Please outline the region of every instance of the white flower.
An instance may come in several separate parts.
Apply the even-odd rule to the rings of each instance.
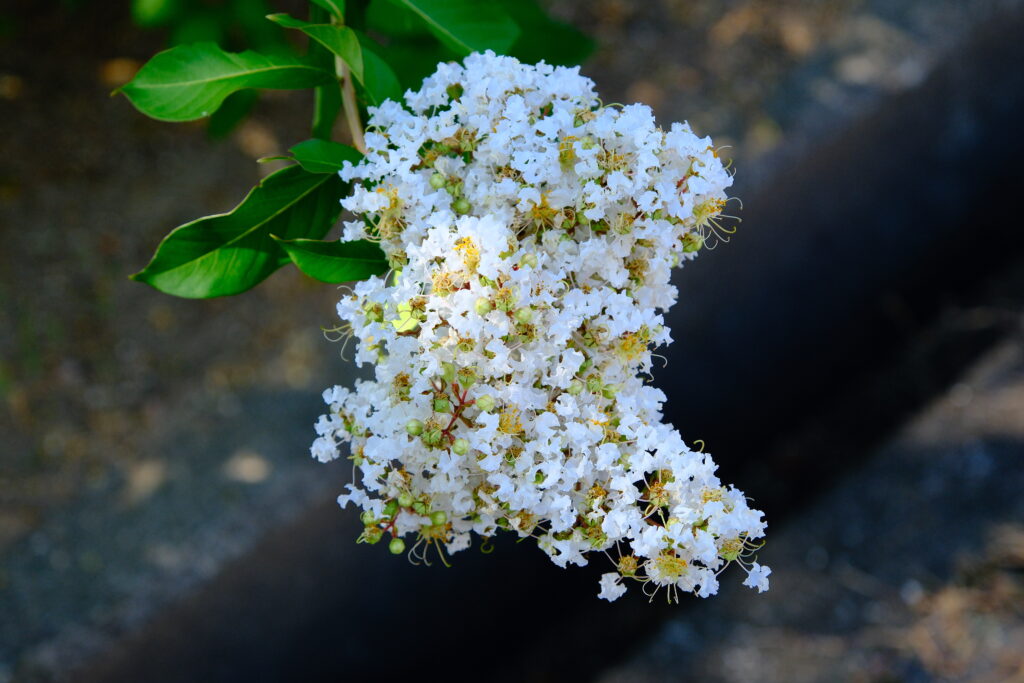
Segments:
[[[375,379],[323,393],[330,411],[318,421],[312,453],[323,462],[337,457],[340,443],[348,443],[359,475],[340,501],[363,509],[364,542],[376,543],[386,536],[414,535],[413,556],[423,559],[468,547],[472,532],[488,538],[500,529],[536,539],[557,565],[585,564],[591,551],[617,551],[617,571],[603,576],[600,597],[612,600],[623,594],[625,577],[707,597],[717,591],[716,575],[727,562],[744,563],[764,533],[764,522],[739,491],[721,485],[709,455],[691,452],[677,431],[662,421],[663,393],[647,385],[654,347],[671,341],[662,314],[677,298],[670,271],[720,236],[718,221],[732,180],[707,139],[697,138],[686,124],[662,131],[646,106],[603,107],[588,80],[573,69],[523,63],[489,53],[469,55],[463,64],[444,64],[400,105],[388,102],[371,111],[365,159],[340,173],[354,188],[343,206],[364,219],[345,223],[344,238],[378,240],[395,271],[360,283],[338,305],[339,316],[356,341],[355,361],[375,364]],[[767,588],[767,570],[754,563],[747,580]]]
[[[622,577],[616,572],[604,573],[600,580],[601,590],[597,596],[610,602],[615,600],[622,596],[627,590],[626,586],[622,585],[621,581]]]
[[[757,562],[753,562],[748,572],[748,575],[742,585],[757,589],[759,593],[766,591],[769,587],[769,581],[768,576],[772,573],[769,567],[759,565]]]

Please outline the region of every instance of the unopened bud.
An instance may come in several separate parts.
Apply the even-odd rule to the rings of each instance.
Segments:
[[[430,176],[429,181],[430,186],[434,189],[440,189],[444,187],[446,182],[445,176],[437,171]]]
[[[515,317],[516,321],[522,324],[529,324],[533,318],[533,310],[529,307],[521,307],[515,313]]]
[[[414,436],[418,436],[422,434],[424,429],[424,424],[420,420],[416,419],[410,419],[406,424],[406,430],[409,435]]]
[[[447,514],[443,511],[438,510],[431,513],[430,517],[432,525],[439,526],[445,524],[447,521]]]
[[[576,396],[580,394],[585,387],[583,382],[577,379],[573,379],[570,383],[567,392],[572,396]]]
[[[392,554],[398,555],[402,554],[405,550],[405,543],[403,539],[396,537],[390,541],[388,548]]]
[[[536,255],[531,252],[523,255],[520,260],[520,267],[527,266],[531,268],[536,268],[538,264],[538,260]]]
[[[465,197],[461,197],[454,202],[452,207],[456,214],[465,215],[470,212],[472,207],[469,201]]]
[[[451,412],[451,404],[448,398],[438,398],[433,400],[433,408],[435,412],[444,413]]]
[[[464,438],[460,438],[455,440],[452,446],[452,451],[458,455],[465,455],[469,452],[470,446],[469,442]]]
[[[413,499],[410,493],[404,492],[399,495],[397,500],[399,505],[404,508],[410,507],[413,503]]]
[[[474,306],[475,310],[478,315],[485,316],[493,310],[493,307],[489,299],[481,297],[476,300]]]

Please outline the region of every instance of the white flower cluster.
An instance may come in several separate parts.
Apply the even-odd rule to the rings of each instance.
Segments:
[[[414,540],[413,557],[459,551],[470,545],[472,531],[486,539],[501,529],[533,538],[557,565],[585,564],[590,551],[605,551],[616,567],[602,578],[600,596],[613,601],[624,592],[623,578],[637,579],[651,592],[662,586],[706,596],[717,592],[717,574],[733,561],[747,569],[747,585],[766,590],[768,569],[750,560],[766,525],[741,492],[720,482],[709,455],[689,449],[675,429],[660,420],[664,393],[648,384],[653,347],[671,341],[661,314],[677,299],[669,271],[719,235],[719,218],[731,180],[707,138],[699,138],[683,123],[662,131],[645,105],[603,106],[579,70],[527,64],[489,53],[470,55],[463,64],[442,64],[418,91],[370,111],[366,159],[341,173],[356,189],[342,204],[362,219],[346,224],[344,239],[377,239],[388,257],[394,274],[361,282],[338,305],[344,332],[357,337],[356,361],[375,364],[375,380],[324,392],[331,411],[319,420],[312,454],[324,462],[338,457],[340,442],[349,442],[360,477],[338,501],[362,507],[365,543],[389,536],[391,552],[404,553],[406,536]]]

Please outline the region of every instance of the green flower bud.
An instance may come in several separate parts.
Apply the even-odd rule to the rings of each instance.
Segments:
[[[448,398],[438,398],[433,400],[433,411],[441,413],[446,413],[451,412],[451,404]]]
[[[430,186],[434,189],[440,189],[444,187],[446,183],[446,180],[444,175],[438,172],[435,172],[430,176],[429,181]]]
[[[395,555],[401,555],[405,550],[405,543],[403,539],[396,537],[390,541],[388,548],[391,553]]]
[[[523,255],[520,260],[519,265],[523,267],[527,266],[531,268],[536,268],[538,264],[538,260],[536,255],[531,252]]]
[[[487,394],[476,399],[475,404],[482,412],[489,412],[493,410],[495,406],[495,400],[491,395]]]
[[[481,297],[476,300],[474,307],[477,315],[485,316],[493,310],[493,307],[489,299]]]
[[[455,213],[462,215],[466,215],[471,211],[472,207],[468,200],[463,197],[461,197],[454,202],[452,207]]]
[[[573,379],[568,387],[567,392],[572,396],[576,396],[580,394],[583,390],[585,386],[583,382],[577,379]]]
[[[420,420],[416,419],[412,419],[407,422],[406,426],[406,430],[409,435],[414,436],[418,436],[423,433],[424,428],[424,424]]]
[[[437,526],[444,525],[447,521],[447,514],[443,511],[438,510],[431,513],[430,518],[433,525]]]
[[[442,362],[442,378],[447,382],[451,382],[455,379],[456,371],[454,364],[447,362]]]
[[[370,525],[374,523],[376,519],[375,515],[371,510],[366,510],[361,513],[360,518],[364,525]]]
[[[595,393],[602,390],[602,383],[599,377],[595,375],[591,375],[587,380],[586,384],[588,391]]]
[[[465,455],[469,452],[470,446],[469,442],[464,438],[456,439],[452,446],[452,451],[458,455]]]
[[[615,385],[605,385],[602,389],[601,393],[604,398],[611,399],[616,395],[618,391],[618,387]]]
[[[533,319],[533,310],[529,307],[521,307],[515,313],[515,317],[516,321],[522,324],[529,324]]]
[[[410,507],[414,503],[412,496],[408,492],[404,492],[399,495],[397,501],[398,505],[404,508]]]

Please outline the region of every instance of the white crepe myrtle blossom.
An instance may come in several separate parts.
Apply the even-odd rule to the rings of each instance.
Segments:
[[[388,101],[370,112],[364,161],[341,172],[356,188],[342,204],[361,219],[345,223],[344,240],[379,240],[394,272],[359,283],[338,305],[343,330],[356,338],[356,363],[373,363],[376,378],[324,392],[331,410],[318,421],[313,456],[332,461],[347,441],[358,473],[338,502],[362,508],[364,543],[390,538],[390,551],[423,560],[467,548],[473,533],[486,539],[503,530],[535,540],[557,565],[584,565],[595,551],[612,559],[615,571],[602,577],[600,597],[613,601],[626,591],[625,579],[640,581],[650,594],[665,586],[671,599],[681,590],[705,597],[717,592],[719,573],[732,562],[748,571],[747,585],[765,590],[769,570],[748,560],[766,531],[761,512],[749,508],[743,493],[719,481],[712,458],[689,448],[675,429],[662,421],[663,392],[649,385],[653,348],[671,341],[661,313],[678,298],[669,271],[725,235],[718,223],[732,179],[707,138],[698,138],[685,123],[661,130],[646,105],[604,106],[578,69],[527,65],[490,53],[469,55],[463,64],[444,64],[401,104]]]

